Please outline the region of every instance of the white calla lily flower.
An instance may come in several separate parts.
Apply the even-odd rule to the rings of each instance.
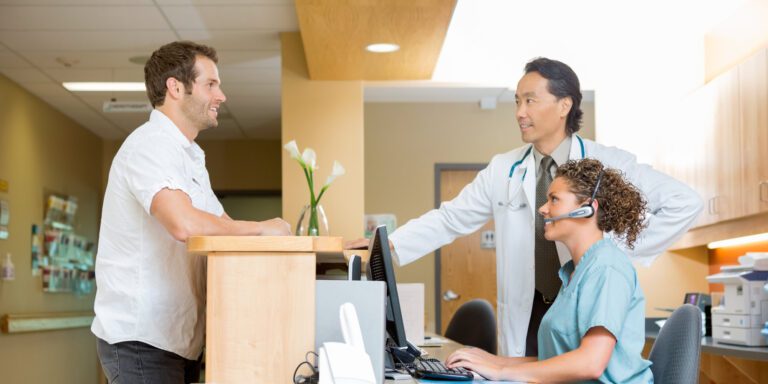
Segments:
[[[316,165],[316,154],[314,150],[310,148],[306,148],[303,153],[301,157],[303,162],[309,169],[313,170],[313,171],[318,169]]]
[[[324,187],[326,187],[332,183],[335,179],[336,178],[345,174],[346,172],[345,168],[337,161],[334,161],[332,172],[330,176],[329,175],[324,185]]]
[[[284,145],[284,149],[286,149],[289,153],[291,157],[291,158],[299,160],[301,159],[300,152],[298,148],[297,144],[295,140],[291,140],[291,141]]]

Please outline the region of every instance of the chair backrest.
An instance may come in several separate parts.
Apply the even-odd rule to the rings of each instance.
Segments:
[[[701,312],[698,307],[688,304],[684,304],[673,312],[663,325],[653,345],[649,355],[649,360],[653,363],[651,367],[655,383],[679,383],[683,384],[688,383],[694,384],[698,382],[702,333],[701,329],[702,325]]]
[[[464,345],[480,348],[490,353],[495,354],[497,350],[497,334],[496,317],[492,306],[488,301],[480,299],[475,299],[462,304],[451,319],[445,333],[446,337]]]

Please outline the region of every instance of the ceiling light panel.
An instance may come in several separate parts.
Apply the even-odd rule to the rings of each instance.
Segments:
[[[145,84],[142,82],[66,82],[62,85],[70,91],[85,92],[101,92],[110,91],[118,92],[145,91]]]

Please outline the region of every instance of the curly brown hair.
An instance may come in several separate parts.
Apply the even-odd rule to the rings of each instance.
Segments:
[[[646,202],[641,192],[632,184],[625,179],[621,171],[605,167],[600,161],[593,159],[585,159],[581,160],[571,160],[557,168],[556,177],[563,177],[567,183],[570,191],[583,201],[589,200],[593,193],[599,176],[602,171],[602,178],[595,199],[600,204],[597,213],[597,227],[604,232],[613,232],[619,239],[624,241],[629,249],[633,249],[640,232],[645,228]]]
[[[189,41],[176,41],[171,43],[164,45],[152,53],[144,68],[146,86],[148,97],[153,107],[163,106],[165,100],[166,88],[166,80],[172,77],[184,84],[187,94],[191,94],[191,90],[194,80],[198,75],[194,67],[198,55],[211,59],[214,63],[218,63],[217,53],[214,48]]]

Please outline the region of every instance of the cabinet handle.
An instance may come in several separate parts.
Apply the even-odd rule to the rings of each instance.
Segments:
[[[717,207],[717,200],[719,196],[715,196],[715,197],[710,198],[708,202],[708,210],[709,214],[714,215],[718,214],[719,213]]]
[[[764,180],[759,183],[759,197],[761,202],[768,202],[768,197],[766,197],[767,193],[765,193],[766,189],[765,187],[768,186],[768,180]]]

